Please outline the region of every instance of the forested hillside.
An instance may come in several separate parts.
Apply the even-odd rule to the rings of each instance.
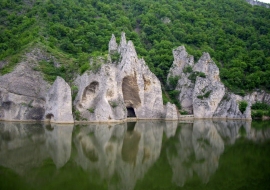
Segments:
[[[0,0],[0,60],[8,60],[9,64],[2,68],[0,73],[4,74],[11,71],[14,65],[18,62],[23,51],[30,47],[40,46],[59,58],[63,66],[60,71],[71,78],[71,71],[82,72],[85,65],[89,64],[89,57],[107,53],[108,43],[113,32],[118,38],[123,30],[128,38],[133,41],[139,56],[144,58],[149,67],[159,78],[163,83],[166,79],[167,73],[173,61],[172,49],[184,44],[189,53],[195,56],[196,61],[204,52],[209,52],[221,71],[221,78],[225,85],[235,92],[246,91],[258,88],[270,90],[270,9],[262,7],[249,5],[245,0],[208,0],[202,1],[194,0],[73,0]]]

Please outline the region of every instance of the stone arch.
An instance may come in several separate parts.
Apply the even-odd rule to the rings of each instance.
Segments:
[[[90,83],[84,90],[82,98],[82,102],[87,103],[85,102],[90,102],[93,98],[97,92],[99,88],[99,83],[96,81],[94,81]]]
[[[122,90],[124,101],[127,111],[127,116],[130,117],[136,117],[136,113],[134,109],[140,106],[141,102],[139,94],[139,88],[137,82],[136,75],[134,76],[127,76],[123,78],[122,85]]]

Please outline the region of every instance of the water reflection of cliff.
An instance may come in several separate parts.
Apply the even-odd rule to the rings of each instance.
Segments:
[[[44,162],[49,159],[55,164],[55,175],[62,175],[56,170],[65,166],[70,159],[76,165],[68,165],[71,170],[81,168],[90,176],[89,180],[92,180],[93,175],[99,176],[102,182],[106,181],[108,185],[109,189],[134,189],[137,181],[144,178],[150,168],[154,166],[161,153],[167,158],[173,174],[172,181],[179,186],[183,186],[187,181],[195,176],[199,177],[203,183],[207,183],[218,168],[219,163],[219,159],[223,152],[225,144],[234,144],[238,138],[248,139],[257,142],[264,141],[270,138],[270,128],[261,126],[260,130],[251,129],[251,122],[239,121],[227,121],[195,120],[194,123],[184,123],[157,121],[140,121],[136,123],[106,124],[90,124],[86,126],[77,126],[74,131],[72,126],[28,124],[4,122],[0,123],[0,166],[7,167],[24,176],[32,169],[42,167]]]
[[[27,173],[30,169],[39,167],[47,158],[51,158],[57,168],[61,167],[69,160],[71,151],[71,142],[72,132],[73,126],[49,125],[46,126],[41,124],[30,124],[20,123],[2,122],[0,125],[0,165],[8,168],[12,169],[18,173],[21,174]]]
[[[187,180],[191,179],[196,174],[200,178],[203,183],[207,183],[212,175],[213,175],[218,168],[219,159],[224,150],[224,144],[234,144],[236,140],[241,137],[256,141],[263,141],[270,138],[270,128],[263,130],[256,130],[251,127],[251,122],[238,120],[224,121],[200,120],[195,120],[193,124],[181,124],[174,137],[173,145],[167,148],[167,157],[173,172],[173,177],[172,181],[179,186],[184,186]]]
[[[138,179],[142,179],[145,174],[148,170],[155,162],[159,158],[162,142],[163,130],[165,130],[167,136],[170,137],[175,131],[177,127],[177,122],[162,122],[158,121],[154,122],[143,122],[141,121],[136,123],[127,123],[111,125],[103,125],[103,126],[91,124],[86,127],[81,128],[79,133],[74,137],[75,144],[78,151],[78,155],[76,159],[77,163],[83,168],[88,171],[98,171],[103,179],[108,181],[110,189],[133,189]],[[116,179],[117,183],[111,183],[112,179]]]

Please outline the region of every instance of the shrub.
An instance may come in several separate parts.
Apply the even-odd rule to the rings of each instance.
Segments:
[[[245,113],[244,112],[246,109],[248,105],[249,104],[245,101],[240,101],[239,104],[239,111],[240,109],[241,113]]]
[[[260,102],[257,102],[253,104],[251,108],[255,110],[270,110],[270,106],[268,104]]]
[[[76,110],[74,113],[75,117],[75,120],[80,120],[81,116],[80,111]]]
[[[201,99],[208,98],[209,97],[212,91],[210,91],[212,90],[208,91],[203,95],[196,96],[198,97],[196,98],[203,100]]]
[[[191,73],[193,71],[191,66],[186,66],[188,67],[184,67],[183,72],[186,73]]]
[[[114,52],[116,53],[111,54],[111,58],[113,63],[116,62],[118,62],[120,59],[120,54],[118,52]]]
[[[168,82],[169,82],[169,86],[173,89],[175,89],[178,83],[178,81],[180,77],[178,76],[171,76],[173,77],[169,77]]]
[[[117,102],[115,101],[110,101],[109,103],[112,108],[114,108],[118,106]]]
[[[80,70],[80,74],[82,74],[86,71],[90,69],[90,64],[88,63],[86,63],[82,65],[79,70]]]
[[[94,113],[95,109],[96,108],[91,108],[87,109],[90,113]]]

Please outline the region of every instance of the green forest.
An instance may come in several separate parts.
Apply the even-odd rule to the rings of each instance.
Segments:
[[[108,43],[113,33],[117,36],[118,43],[122,30],[126,33],[127,39],[132,40],[139,56],[144,58],[151,71],[157,75],[161,82],[165,83],[168,72],[173,60],[172,49],[184,44],[189,54],[194,55],[196,62],[203,52],[209,52],[212,58],[219,67],[222,81],[229,89],[235,92],[246,92],[258,88],[270,91],[270,9],[258,6],[252,6],[244,0],[207,0],[203,1],[195,0],[0,0],[0,60],[8,60],[9,64],[0,70],[1,75],[10,72],[19,60],[21,55],[30,48],[38,46],[45,49],[59,59],[63,66],[54,72],[64,77],[67,81],[71,80],[74,71],[79,73],[88,62],[90,56],[108,53]]]

